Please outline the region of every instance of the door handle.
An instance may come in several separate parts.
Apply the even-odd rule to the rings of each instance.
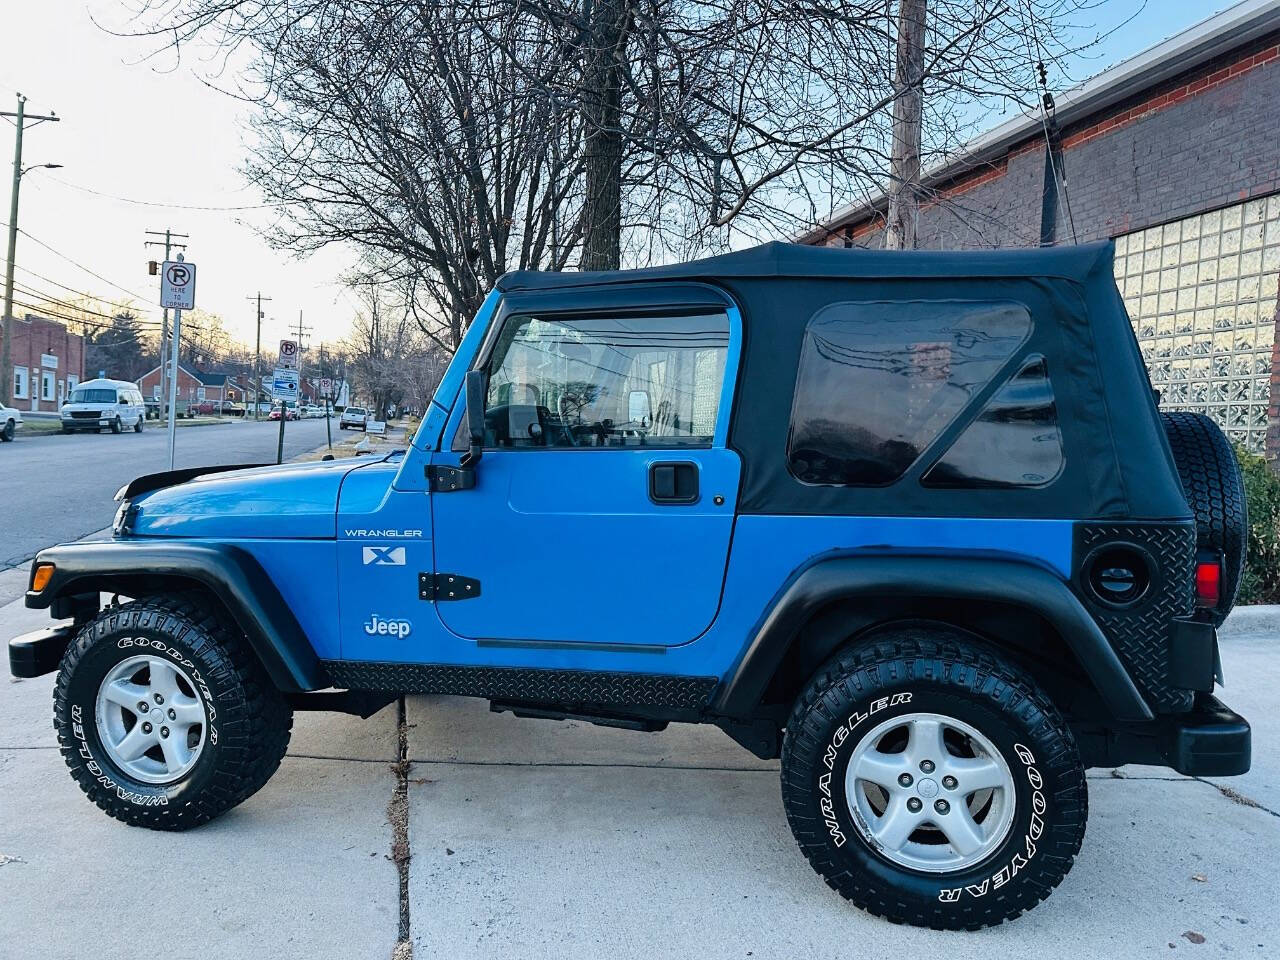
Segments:
[[[652,502],[660,505],[693,504],[699,499],[699,469],[696,463],[688,461],[670,461],[650,463],[648,475],[648,493]]]

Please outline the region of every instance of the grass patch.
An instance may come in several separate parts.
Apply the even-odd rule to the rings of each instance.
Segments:
[[[17,428],[16,435],[19,439],[23,436],[36,436],[60,433],[61,427],[61,420],[39,419],[25,419],[23,425]]]

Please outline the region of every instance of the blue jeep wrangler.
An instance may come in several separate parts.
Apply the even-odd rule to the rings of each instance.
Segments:
[[[1159,763],[1189,775],[1236,775],[1249,769],[1250,727],[1212,696],[1220,671],[1216,633],[1240,582],[1244,537],[1243,490],[1232,452],[1217,427],[1195,414],[1161,414],[1113,279],[1111,246],[964,253],[851,251],[773,244],[688,264],[618,273],[509,273],[496,286],[468,331],[409,449],[385,457],[281,466],[181,470],[141,477],[122,489],[113,540],[53,546],[34,558],[26,601],[63,623],[10,642],[11,671],[22,677],[57,671],[54,709],[62,753],[79,785],[109,815],[138,826],[181,830],[212,819],[260,789],[286,752],[294,709],[328,709],[368,715],[405,693],[472,695],[515,714],[657,730],[672,722],[712,722],[760,758],[780,757],[784,806],[800,848],[833,889],[876,915],[935,928],[977,928],[1015,916],[1047,897],[1080,850],[1087,815],[1086,767]]]

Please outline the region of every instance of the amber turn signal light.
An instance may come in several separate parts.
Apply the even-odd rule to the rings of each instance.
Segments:
[[[36,593],[42,592],[47,586],[51,579],[55,569],[54,563],[42,563],[37,566],[32,577],[32,591]]]

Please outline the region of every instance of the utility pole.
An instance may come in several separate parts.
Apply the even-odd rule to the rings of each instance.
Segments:
[[[167,362],[169,346],[169,312],[167,308],[162,311],[162,330],[159,353],[160,377],[161,417],[165,418],[164,406],[168,397],[167,382],[170,374]],[[185,240],[189,239],[189,235],[172,233],[167,227],[163,232],[157,231],[144,231],[147,236],[159,237],[163,236],[163,240],[144,240],[144,248],[154,246],[164,246],[165,250],[164,261],[171,260],[171,250],[175,247],[185,251],[187,244],[173,242],[174,237]],[[172,350],[177,351],[176,337]]]
[[[272,298],[263,296],[260,290],[255,294],[245,298],[249,300],[256,300],[256,332],[254,378],[254,387],[255,393],[253,401],[254,409],[254,419],[258,421],[260,417],[259,410],[259,403],[261,391],[260,386],[260,359],[261,337],[261,325],[263,317],[262,304],[265,300],[269,302]]]
[[[309,336],[314,327],[308,326],[304,327],[303,322],[303,312],[300,308],[297,324],[295,330],[299,353],[298,357],[299,387],[299,403],[301,399],[302,387],[302,357],[304,348],[303,343],[303,338]]]
[[[895,78],[895,99],[893,103],[889,203],[884,243],[885,249],[912,249],[916,247],[919,210],[920,162],[923,92],[924,48],[927,0],[899,0],[899,10]]]
[[[3,341],[0,347],[0,403],[11,404],[14,379],[12,364],[11,346],[13,329],[13,293],[20,181],[23,174],[22,159],[23,131],[27,124],[35,125],[41,122],[57,122],[61,119],[52,112],[48,115],[30,115],[25,112],[26,97],[18,93],[16,112],[0,112],[0,117],[12,118],[16,129],[9,220],[6,270],[4,292]],[[60,165],[44,164],[39,166],[52,168]]]

